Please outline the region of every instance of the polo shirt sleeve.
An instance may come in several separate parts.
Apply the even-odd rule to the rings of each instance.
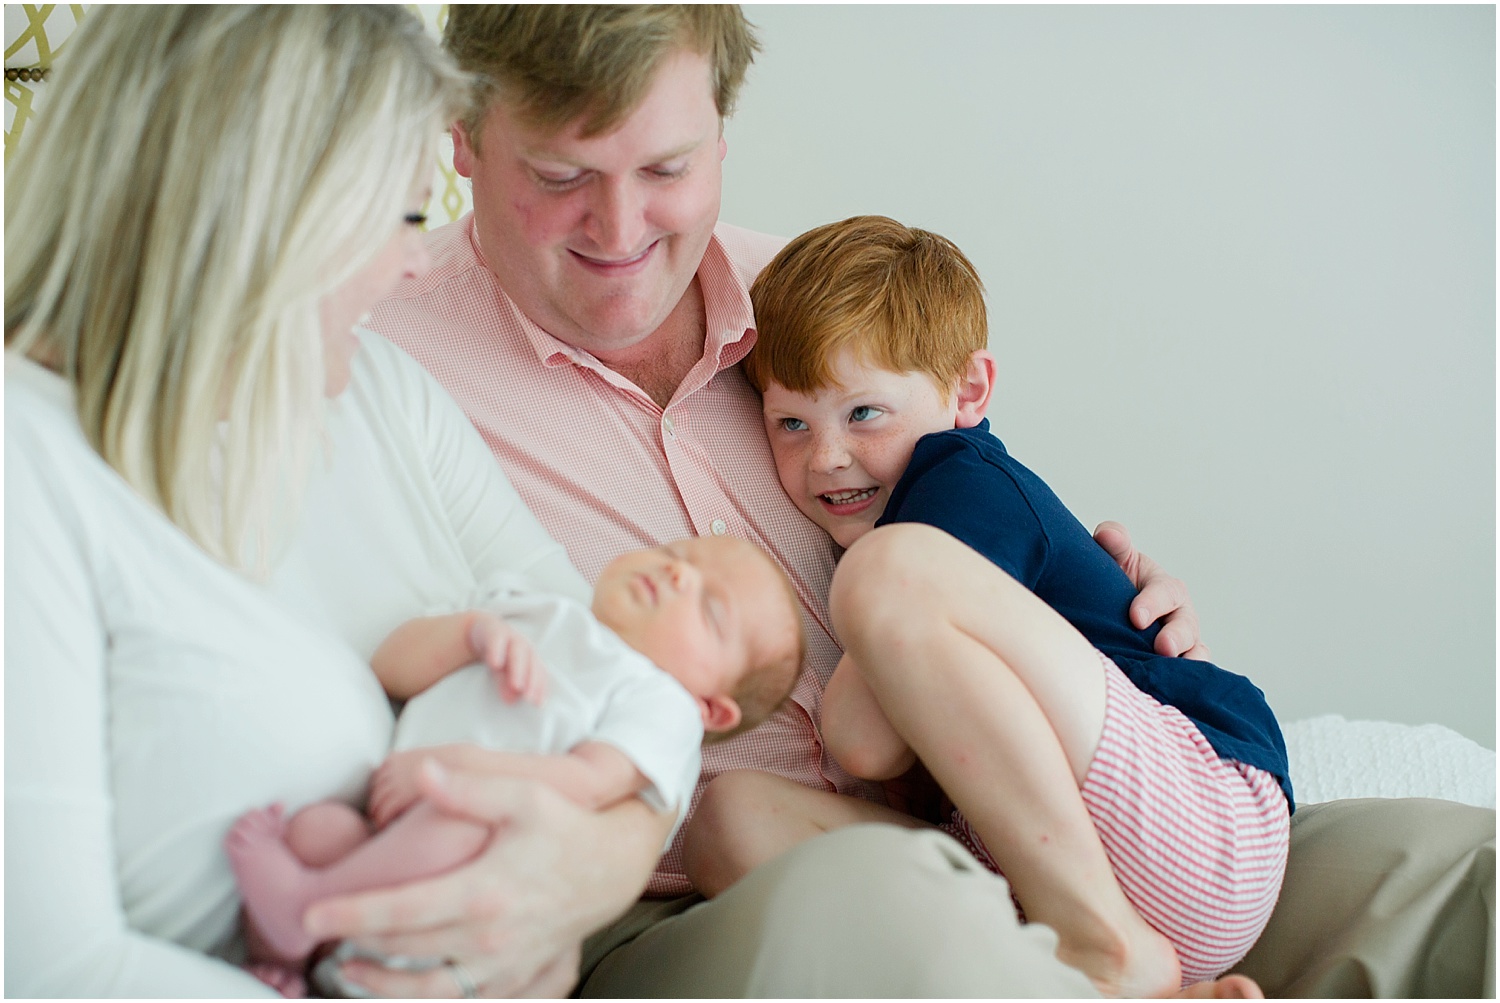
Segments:
[[[619,675],[591,738],[612,745],[626,754],[651,784],[639,796],[655,810],[675,812],[677,820],[667,846],[685,817],[700,771],[703,731],[697,703],[677,681],[641,657],[641,665]]]
[[[1047,565],[1051,547],[1043,524],[1021,482],[997,457],[986,456],[962,435],[943,433],[920,440],[905,474],[893,492],[882,522],[920,522],[942,529],[978,552],[1034,592]]]

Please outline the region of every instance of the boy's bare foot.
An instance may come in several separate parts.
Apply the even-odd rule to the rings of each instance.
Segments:
[[[1201,982],[1185,987],[1175,994],[1176,998],[1238,998],[1265,999],[1264,994],[1256,982],[1243,975],[1227,975],[1217,980]]]
[[[1083,972],[1106,998],[1164,998],[1176,994],[1181,987],[1181,971],[1175,950],[1169,941],[1132,910],[1129,915],[1121,918],[1115,939],[1110,944],[1087,946],[1060,942],[1057,953],[1059,960]]]

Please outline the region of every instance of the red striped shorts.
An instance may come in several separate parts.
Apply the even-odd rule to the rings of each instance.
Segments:
[[[1124,894],[1143,918],[1175,945],[1185,985],[1221,976],[1250,950],[1268,921],[1284,876],[1289,840],[1289,808],[1278,781],[1267,772],[1219,756],[1191,720],[1136,688],[1111,660],[1101,653],[1106,680],[1106,712],[1101,738],[1080,792]],[[960,812],[954,811],[952,824],[942,827],[966,845],[982,863],[999,874],[999,868]]]

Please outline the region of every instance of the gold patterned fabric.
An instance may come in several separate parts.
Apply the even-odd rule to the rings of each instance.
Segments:
[[[6,4],[4,8],[5,26],[5,68],[10,69],[50,68],[55,57],[84,15],[84,4],[56,5]],[[39,90],[45,87],[45,81],[11,80],[8,74],[5,86],[5,160],[7,164],[25,128],[34,116]]]
[[[87,14],[88,4],[5,4],[5,67],[9,70],[49,71],[56,56],[64,49],[68,38]],[[453,169],[451,140],[445,139],[439,144],[432,180],[432,196],[426,207],[430,226],[442,225],[461,217],[472,206],[469,185]],[[5,161],[7,165],[30,123],[45,104],[46,80],[11,79],[8,75],[5,85],[6,100],[4,126]],[[407,5],[421,17],[429,32],[438,38],[447,14],[447,5],[425,5]]]

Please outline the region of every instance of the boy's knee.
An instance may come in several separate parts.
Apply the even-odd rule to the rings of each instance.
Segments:
[[[930,593],[936,575],[941,573],[943,550],[957,542],[951,536],[932,527],[916,523],[900,523],[877,528],[859,539],[838,562],[830,590],[830,607],[836,625],[842,621],[856,626],[866,624],[873,626],[885,621],[887,612],[908,608],[912,601]]]

